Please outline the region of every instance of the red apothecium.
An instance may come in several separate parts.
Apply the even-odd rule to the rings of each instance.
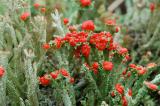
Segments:
[[[150,10],[152,13],[155,9],[155,4],[154,3],[150,3]]]
[[[128,106],[128,102],[125,96],[123,96],[122,99],[122,106]]]
[[[113,63],[108,61],[104,61],[102,64],[104,70],[109,71],[111,71],[112,70],[114,65],[113,64]]]
[[[23,13],[22,13],[21,17],[20,15],[21,20],[26,21],[30,15],[30,13],[29,12],[25,12]]]
[[[149,89],[153,90],[157,90],[158,88],[158,86],[150,82],[145,81],[144,83]]]
[[[80,2],[83,8],[84,7],[92,5],[91,4],[91,0],[80,0]]]
[[[95,27],[95,26],[92,20],[88,20],[83,22],[81,27],[82,29],[83,30],[94,31]]]
[[[87,44],[83,44],[81,48],[81,53],[86,57],[88,57],[90,53],[90,49],[91,49],[89,45]]]
[[[39,78],[39,80],[40,84],[44,86],[46,86],[50,84],[50,79],[46,77],[48,76],[46,75],[45,75]]]
[[[0,68],[0,77],[2,77],[4,75],[5,71],[3,67],[1,65]]]
[[[63,21],[63,22],[65,25],[68,24],[69,20],[68,18],[64,18]]]
[[[35,9],[38,9],[40,6],[40,4],[38,3],[36,3],[33,5]]]
[[[116,84],[115,88],[118,93],[122,95],[124,92],[124,87],[119,83],[117,84]]]
[[[50,45],[48,43],[44,43],[42,46],[44,50],[45,49],[46,50],[50,48]]]

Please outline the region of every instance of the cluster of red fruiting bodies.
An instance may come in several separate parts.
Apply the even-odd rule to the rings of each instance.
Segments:
[[[88,58],[90,54],[91,50],[91,45],[95,46],[96,49],[100,51],[107,50],[118,50],[119,54],[123,55],[127,55],[128,57],[128,50],[116,45],[116,44],[113,43],[113,39],[112,35],[108,32],[93,33],[92,36],[90,32],[93,32],[95,28],[93,21],[89,20],[84,22],[83,22],[81,27],[82,31],[78,32],[79,31],[71,31],[64,36],[66,37],[59,37],[55,38],[51,43],[52,43],[50,46],[50,43],[46,43],[42,46],[45,50],[49,50],[47,49],[51,48],[51,45],[57,47],[55,48],[60,49],[64,44],[68,43],[71,47],[75,48],[74,53],[75,57],[78,57],[78,59],[81,55],[85,57],[86,58]],[[114,66],[112,62],[106,61],[105,60],[102,64],[103,69],[106,71],[110,71],[112,70]],[[98,72],[98,68],[99,64],[100,63],[96,62],[91,66],[93,66],[92,68],[95,74]],[[68,19],[64,18],[66,19],[63,20],[65,25],[69,23]],[[40,80],[40,82],[43,81],[45,76],[42,76],[42,80]],[[51,76],[53,75],[51,74],[50,74]],[[42,85],[44,84],[42,83],[41,83]],[[54,77],[53,79],[55,79]],[[106,46],[107,45],[109,46]],[[48,82],[49,84],[49,81]]]
[[[128,106],[128,102],[125,95],[124,94],[124,87],[119,83],[117,84],[116,84],[115,88],[117,92],[121,95],[122,99],[122,106]],[[132,89],[128,89],[128,96],[132,96]],[[111,95],[113,98],[115,96],[114,92],[112,92]],[[114,94],[114,95],[113,96],[113,94]]]
[[[51,83],[51,79],[55,80],[59,77],[57,76],[61,76],[60,75],[68,79],[71,84],[75,83],[74,82],[74,78],[70,76],[70,75],[67,70],[63,69],[59,69],[59,70],[49,73],[51,74],[46,74],[40,77],[39,80],[41,85],[46,86],[50,84]]]
[[[41,4],[36,3],[33,5],[34,9],[39,10],[40,8],[41,13],[45,13],[46,12],[46,8],[45,7],[40,5]],[[25,12],[21,14],[20,19],[24,21],[25,21],[29,18],[30,14],[29,12]]]
[[[34,8],[38,10],[39,8],[41,12],[44,13],[46,12],[46,8],[45,7],[40,5],[39,3],[36,3],[32,6],[34,6]]]
[[[98,51],[102,51],[106,50],[111,51],[115,51],[120,55],[124,57],[124,60],[130,60],[129,54],[127,49],[113,42],[113,36],[108,32],[93,33],[95,26],[93,22],[94,21],[89,20],[84,22],[83,22],[81,26],[82,31],[79,32],[75,30],[68,33],[62,38],[58,37],[54,39],[53,38],[53,42],[52,46],[54,46],[58,49],[60,49],[64,44],[68,43],[71,47],[75,48],[74,56],[80,58],[82,54],[86,59],[87,58],[90,56],[91,48],[94,48],[98,50]],[[114,65],[112,62],[108,61],[103,61],[102,63],[94,62],[93,62],[91,66],[90,66],[86,64],[87,67],[91,70],[93,70],[94,74],[97,74],[98,72],[99,66],[101,65],[104,71],[112,71],[113,67],[114,69]],[[146,73],[147,71],[148,70],[144,67],[133,64],[130,64],[128,68],[124,71],[123,70],[122,75],[126,75],[127,73],[127,77],[130,77],[132,73],[131,72],[135,70],[137,71],[138,75],[142,75]],[[123,106],[127,106],[128,104],[128,102],[124,93],[124,87],[119,82],[117,85],[116,83],[115,90],[121,95],[122,99],[122,104]],[[158,88],[157,85],[148,82],[143,83],[149,88],[153,90],[155,90]],[[47,50],[48,49],[50,48],[50,45],[46,43],[46,44],[43,45],[43,48]],[[132,96],[132,88],[128,89],[128,95],[131,96]],[[64,21],[65,26],[67,24],[68,24],[69,21],[66,19]],[[114,92],[115,91],[111,92],[111,96],[113,97],[115,96]],[[55,74],[50,74],[54,80],[54,77],[52,76],[58,76]],[[127,71],[130,67],[131,71]],[[112,54],[109,56],[112,57]],[[41,83],[42,85],[42,82]]]
[[[57,37],[50,43],[44,43],[42,46],[43,49],[47,50],[54,46],[58,49],[60,49],[63,45],[67,43],[72,47],[74,47],[74,56],[78,58],[82,56],[86,57],[87,59],[90,55],[91,50],[93,47],[100,51],[108,50],[109,51],[115,51],[120,55],[124,57],[123,63],[124,62],[130,60],[127,49],[122,47],[114,42],[113,41],[113,37],[111,33],[107,32],[93,33],[94,29],[95,31],[95,26],[92,20],[87,20],[82,23],[81,27],[82,31],[78,32],[77,29],[72,26],[68,26],[68,28],[70,32],[65,35],[65,37]],[[73,84],[74,82],[74,78],[70,76],[70,75],[67,70],[63,69],[61,69],[44,75],[39,78],[39,80],[41,85],[46,86],[50,84],[53,78],[54,81],[55,80],[59,77],[57,76],[62,76],[68,79],[69,82]],[[102,63],[94,62],[93,62],[91,66],[86,66],[89,68],[96,74],[98,73],[99,66],[101,65],[104,71],[110,71],[114,68],[114,64],[112,62],[108,61],[103,61]],[[122,100],[122,104],[123,106],[127,106],[128,102],[124,93],[124,86],[119,83],[118,82],[115,86],[115,90],[121,95]],[[146,74],[147,70],[145,67],[134,65],[136,64],[130,64],[129,67],[132,70],[137,70],[135,71],[139,74],[137,75],[141,75]],[[106,20],[106,25],[115,26],[115,33],[119,32],[120,28],[119,26],[116,26],[116,21],[111,19],[110,20]],[[158,89],[158,86],[149,82],[144,82],[144,83],[149,89],[156,90]],[[80,3],[82,7],[86,7],[91,5],[91,0],[80,0]],[[30,15],[27,11],[20,16],[21,20],[26,21]],[[126,70],[122,72],[122,75],[126,75],[127,73],[127,77],[130,77],[132,73],[130,72],[132,71],[127,72],[127,68]],[[155,4],[151,2],[150,7],[151,12],[153,12],[155,8]],[[68,18],[64,18],[63,22],[66,27],[69,22]],[[41,6],[35,2],[34,7],[35,9],[39,9]],[[128,96],[132,96],[132,88],[128,89]],[[45,8],[41,8],[41,12],[45,14],[46,9]],[[115,95],[114,91],[112,91],[110,96],[114,97]],[[0,78],[1,76],[1,71],[2,69],[0,67]],[[115,54],[110,54],[110,58],[111,57]]]
[[[146,67],[141,66],[133,64],[131,64],[128,66],[132,69],[134,70],[132,71],[136,70],[136,72],[140,75],[144,75],[147,71]]]
[[[124,60],[129,60],[130,58],[128,54],[128,50],[113,42],[113,36],[109,32],[91,33],[94,31],[95,27],[93,21],[89,20],[84,22],[83,22],[81,27],[82,31],[79,32],[75,30],[76,31],[71,31],[68,33],[67,33],[65,37],[61,38],[59,37],[54,39],[52,45],[53,45],[58,49],[59,49],[64,45],[62,44],[68,43],[71,47],[75,48],[75,52],[74,53],[75,57],[81,58],[80,57],[81,55],[88,59],[89,56],[91,51],[91,47],[97,49],[98,51],[102,51],[106,50],[111,51],[115,51],[120,55],[121,55],[126,59]],[[91,70],[93,70],[94,74],[98,74],[98,70],[100,65],[101,65],[104,71],[112,71],[113,67],[114,69],[114,65],[112,62],[108,61],[103,61],[102,63],[94,62],[93,62],[91,66],[90,66],[86,64],[87,67]],[[119,82],[115,87],[116,91],[121,95],[122,99],[122,104],[123,106],[127,106],[128,104],[126,97],[124,94],[124,88]],[[137,66],[133,64],[130,64],[129,67],[134,70],[135,68],[140,76],[146,73],[146,68],[145,68],[141,66]],[[130,77],[132,73],[129,70],[128,74],[127,71],[127,69],[122,73],[124,76],[127,72],[127,78],[128,77]],[[57,72],[54,72],[54,74],[51,73],[50,75],[51,75],[53,79],[57,78]],[[48,49],[50,48],[49,44],[44,44],[43,47],[44,49]],[[131,96],[132,96],[132,89],[128,89],[128,95]],[[156,87],[150,84],[146,87],[153,89]],[[65,26],[67,24],[68,24],[69,21],[66,19],[64,21]],[[114,92],[112,92],[111,95],[113,97],[115,96]],[[43,84],[41,81],[40,79],[41,84]],[[48,83],[50,82],[48,79]],[[144,83],[146,84],[150,83],[148,82],[149,83]],[[43,75],[42,79],[44,77]],[[112,58],[112,55],[111,56]]]
[[[75,50],[75,54],[78,58],[80,54],[81,54],[87,58],[89,55],[91,50],[91,46],[95,46],[99,51],[107,50],[111,51],[112,50],[117,50],[117,52],[121,55],[126,56],[126,59],[129,59],[128,52],[129,51],[125,48],[124,48],[113,42],[113,37],[109,32],[91,33],[90,32],[90,31],[94,31],[95,27],[93,21],[89,20],[83,22],[81,27],[82,31],[79,32],[75,30],[76,31],[71,31],[64,36],[66,37],[59,37],[55,38],[52,42],[54,44],[51,44],[57,48],[57,49],[61,48],[62,45],[66,43],[67,43],[71,46],[76,48]],[[48,49],[50,48],[50,44],[49,43],[45,43],[44,45],[43,43],[43,48],[47,50]],[[64,24],[67,24],[68,22],[66,18],[65,19]]]
[[[112,71],[112,70],[114,66],[112,62],[107,61],[103,61],[102,63],[102,67],[104,71]],[[98,74],[99,63],[97,62],[93,62],[92,66],[90,68],[89,65],[85,65],[90,69],[93,70],[94,74]]]
[[[128,102],[124,93],[124,87],[119,83],[115,85],[115,90],[121,95],[122,99],[122,106],[128,106]],[[144,81],[144,83],[146,86],[147,87],[150,89],[156,91],[154,90],[158,90],[158,86],[150,82]],[[127,94],[128,96],[132,96],[132,89],[128,89]],[[115,97],[115,94],[113,90],[111,93],[112,98],[113,97]]]

